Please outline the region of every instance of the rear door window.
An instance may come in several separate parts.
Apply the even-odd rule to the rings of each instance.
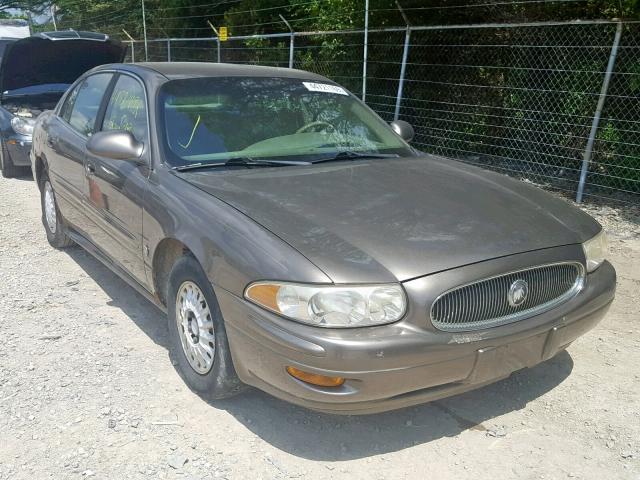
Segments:
[[[68,123],[70,119],[72,109],[75,102],[75,98],[76,98],[81,85],[79,84],[68,94],[60,110],[60,116]]]
[[[104,94],[113,76],[111,73],[94,74],[86,78],[69,96],[62,109],[62,117],[77,131],[83,135],[90,136],[94,131],[95,124]],[[65,116],[68,110],[68,121]]]

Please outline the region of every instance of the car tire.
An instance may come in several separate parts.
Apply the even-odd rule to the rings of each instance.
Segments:
[[[237,376],[232,360],[224,322],[215,294],[211,285],[200,265],[192,255],[186,255],[178,260],[173,267],[169,277],[167,295],[169,342],[171,356],[179,374],[191,389],[207,398],[215,400],[230,397],[240,392],[244,386]]]
[[[26,167],[19,167],[14,165],[6,149],[4,142],[0,140],[0,167],[2,171],[2,176],[5,178],[14,178],[26,174]]]
[[[55,248],[62,249],[69,247],[74,243],[66,233],[66,228],[58,207],[54,191],[46,170],[41,176],[40,182],[42,221],[49,244]]]

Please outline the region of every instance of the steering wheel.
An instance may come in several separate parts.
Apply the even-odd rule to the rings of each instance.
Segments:
[[[331,124],[325,121],[313,121],[303,126],[296,131],[296,134],[301,133],[303,133],[313,128],[313,127],[322,126],[330,128],[333,131],[335,131],[335,127]]]

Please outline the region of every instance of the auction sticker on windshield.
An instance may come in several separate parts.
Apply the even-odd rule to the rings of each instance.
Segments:
[[[303,82],[303,85],[310,91],[316,92],[331,93],[343,95],[348,95],[348,92],[343,88],[336,85],[325,84],[309,82]]]

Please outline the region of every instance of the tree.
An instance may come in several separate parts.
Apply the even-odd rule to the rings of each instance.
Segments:
[[[50,1],[44,2],[41,0],[0,0],[0,18],[26,18],[26,15],[13,13],[17,11],[22,12],[31,12],[35,14],[40,14],[50,7]]]

